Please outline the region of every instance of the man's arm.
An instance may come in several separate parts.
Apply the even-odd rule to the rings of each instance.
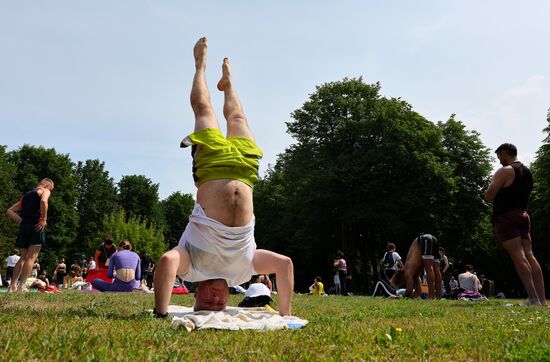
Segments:
[[[21,201],[19,201],[15,203],[9,208],[8,208],[6,213],[7,213],[8,218],[18,223],[19,225],[22,221],[22,219],[18,214],[21,210]]]
[[[293,264],[291,258],[266,250],[257,249],[254,255],[253,264],[256,273],[269,275],[275,272],[279,298],[279,314],[283,316],[287,315],[291,316],[291,302],[294,284]]]
[[[503,188],[510,177],[510,170],[504,167],[503,167],[496,171],[488,188],[485,192],[485,199],[490,202],[492,202],[496,196],[499,191]]]
[[[39,221],[35,227],[37,231],[42,231],[46,228],[47,222],[48,204],[48,200],[51,194],[49,190],[47,189],[43,189],[41,196],[40,206],[40,210],[41,216],[39,220]]]

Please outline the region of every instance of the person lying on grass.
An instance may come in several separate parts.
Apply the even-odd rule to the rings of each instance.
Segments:
[[[190,98],[195,117],[194,133],[182,140],[182,147],[192,146],[193,175],[197,188],[197,201],[187,226],[177,246],[163,255],[159,261],[154,280],[155,298],[154,314],[159,317],[166,316],[171,295],[172,287],[176,274],[191,282],[199,282],[195,295],[195,310],[221,311],[226,307],[230,287],[247,282],[255,274],[276,274],[279,296],[279,314],[291,315],[291,296],[293,288],[293,265],[290,258],[270,251],[257,249],[254,237],[253,186],[258,177],[259,160],[263,154],[256,144],[232,82],[229,60],[225,58],[222,65],[222,76],[216,88],[224,93],[223,113],[227,123],[227,138],[222,135],[211,103],[205,76],[207,45],[207,38],[200,38],[194,47],[195,71]]]

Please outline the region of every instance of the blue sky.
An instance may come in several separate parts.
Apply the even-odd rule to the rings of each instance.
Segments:
[[[492,149],[504,142],[516,143],[522,161],[531,162],[541,143],[550,101],[550,4],[546,1],[467,1],[455,2],[429,1],[199,1],[69,1],[41,2],[0,0],[0,143],[12,150],[25,144],[42,145],[70,155],[72,161],[100,158],[116,182],[123,175],[142,174],[160,184],[160,195],[163,199],[176,190],[194,194],[189,151],[178,149],[179,140],[193,129],[193,117],[188,98],[194,69],[192,48],[197,38],[207,35],[209,42],[207,75],[214,105],[221,121],[222,96],[215,88],[223,57],[228,56],[232,64],[235,84],[257,140],[265,155],[261,165],[261,173],[294,141],[285,131],[292,111],[301,107],[318,85],[348,77],[362,77],[367,83],[381,82],[383,96],[400,97],[409,102],[415,110],[433,122],[447,119],[452,112],[471,129],[480,132],[483,142]]]

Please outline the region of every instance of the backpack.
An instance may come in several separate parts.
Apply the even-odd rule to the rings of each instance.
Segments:
[[[392,269],[395,264],[395,262],[393,258],[393,252],[391,251],[387,251],[389,252],[386,252],[382,260],[382,266],[386,269]]]

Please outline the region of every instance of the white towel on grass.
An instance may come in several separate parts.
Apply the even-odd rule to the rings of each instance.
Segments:
[[[293,316],[280,316],[278,312],[268,307],[248,308],[228,307],[223,311],[218,312],[206,311],[198,311],[194,312],[192,307],[170,305],[168,309],[168,315],[172,320],[171,327],[178,328],[183,327],[189,332],[195,329],[208,329],[206,328],[233,330],[255,330],[259,331],[283,329],[287,328],[292,329],[296,329],[304,327],[309,321]]]

